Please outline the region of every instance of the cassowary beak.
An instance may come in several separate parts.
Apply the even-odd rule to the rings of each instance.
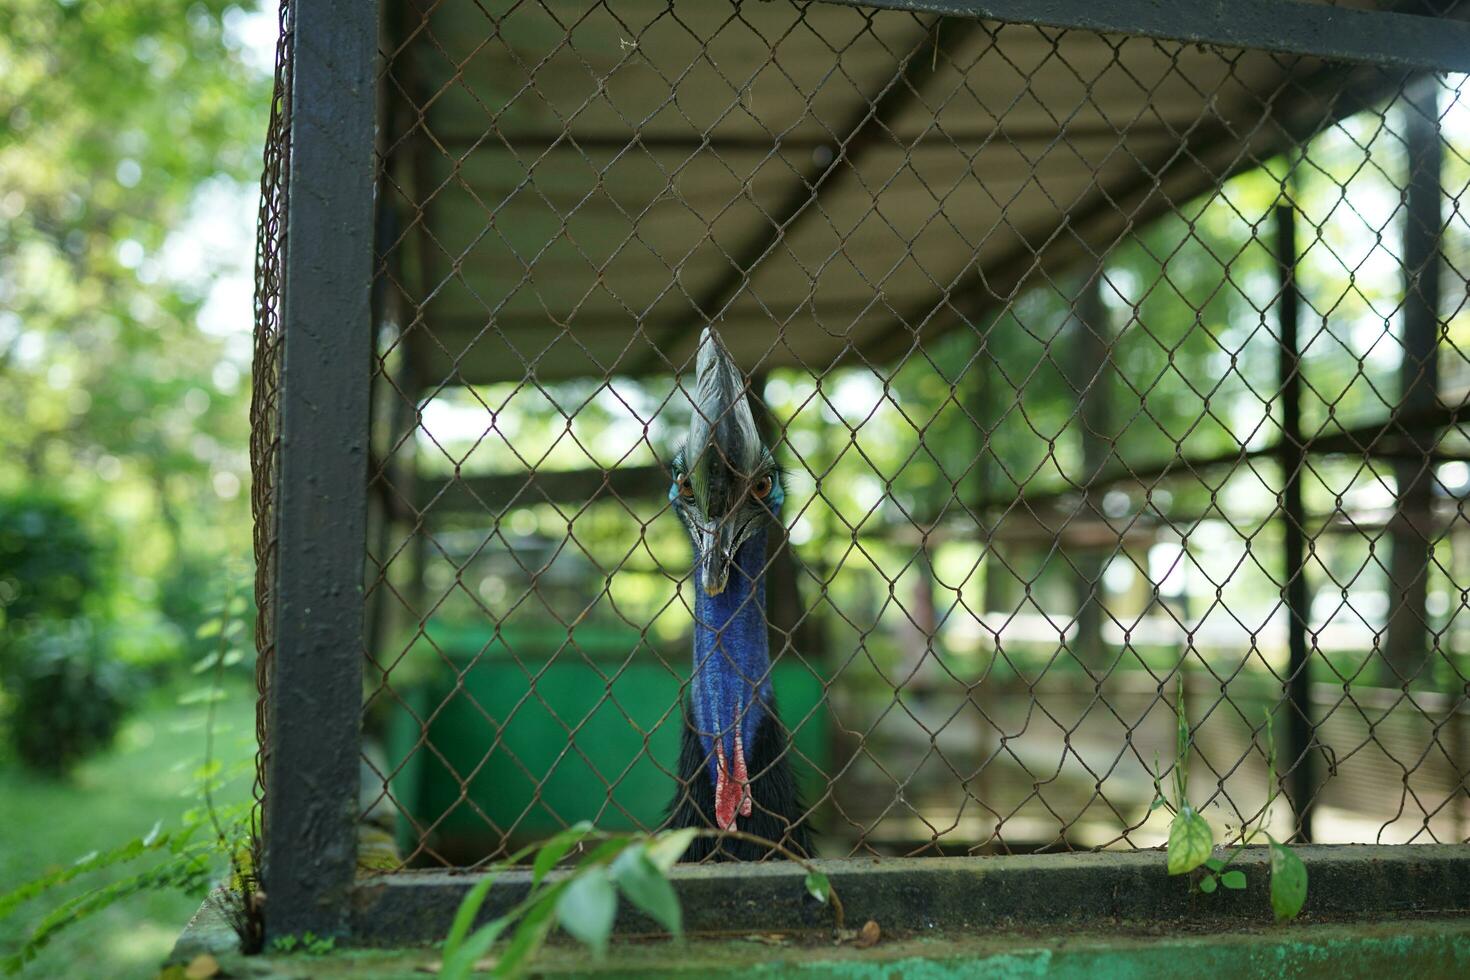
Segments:
[[[695,542],[698,556],[699,580],[704,591],[711,596],[719,595],[726,588],[735,552],[743,541],[735,538],[734,528],[728,521],[695,528]]]
[[[745,381],[711,329],[707,327],[701,337],[686,458],[690,461],[689,482],[705,519],[691,527],[703,590],[711,596],[720,594],[726,587],[734,554],[752,530],[748,524],[737,526],[730,517],[759,464],[763,450],[745,390]]]

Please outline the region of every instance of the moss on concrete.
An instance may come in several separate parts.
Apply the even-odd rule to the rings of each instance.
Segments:
[[[1124,924],[1114,929],[914,934],[886,940],[871,949],[764,934],[750,937],[692,938],[677,946],[668,941],[619,940],[604,961],[594,962],[580,947],[557,943],[545,949],[536,963],[536,973],[548,976],[594,976],[599,978],[698,977],[703,980],[757,976],[866,980],[963,978],[1089,980],[1196,975],[1237,978],[1285,976],[1336,980],[1377,979],[1396,975],[1428,978],[1470,976],[1470,918],[1243,928],[1190,934],[1162,933],[1154,926]],[[438,959],[432,950],[390,951],[348,950],[322,956],[220,957],[228,976],[302,980],[306,978],[362,977],[371,980],[420,980]]]

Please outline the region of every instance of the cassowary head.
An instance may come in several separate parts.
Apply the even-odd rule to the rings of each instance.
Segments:
[[[693,411],[687,440],[672,462],[674,480],[668,495],[693,544],[697,582],[709,597],[724,592],[741,545],[765,534],[778,515],[783,498],[780,475],[770,451],[762,444],[746,394],[744,379],[710,328],[706,328],[701,338],[693,397]]]

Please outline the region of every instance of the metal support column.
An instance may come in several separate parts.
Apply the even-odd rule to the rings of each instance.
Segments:
[[[276,654],[271,682],[263,879],[266,941],[287,935],[345,936],[349,926],[349,895],[356,869],[364,604],[371,343],[370,287],[373,258],[374,118],[378,3],[295,0],[292,7],[289,203],[284,295]]]
[[[1415,416],[1438,407],[1438,351],[1442,216],[1441,172],[1443,148],[1438,121],[1438,79],[1428,75],[1406,89],[1403,114],[1408,167],[1402,239],[1404,295],[1401,342],[1400,397],[1395,416]],[[1420,458],[1398,461],[1393,467],[1398,501],[1390,523],[1391,549],[1389,597],[1391,610],[1385,650],[1384,683],[1395,687],[1406,686],[1421,678],[1431,652],[1426,608],[1430,547],[1435,535],[1432,517],[1432,467],[1429,454],[1438,439],[1438,428],[1417,429],[1409,439]]]
[[[1076,421],[1082,452],[1081,482],[1084,496],[1078,510],[1081,524],[1104,521],[1100,494],[1091,485],[1101,474],[1111,454],[1113,431],[1110,421],[1111,406],[1108,394],[1112,333],[1102,295],[1104,263],[1094,262],[1084,271],[1082,284],[1075,302],[1070,344],[1070,383],[1077,393]],[[1101,669],[1108,663],[1102,636],[1105,620],[1102,579],[1109,553],[1103,548],[1087,548],[1072,557],[1076,609],[1076,630],[1072,648],[1079,661],[1090,668]]]
[[[1281,733],[1280,759],[1286,793],[1296,817],[1295,841],[1309,843],[1312,839],[1312,805],[1315,792],[1313,739],[1314,735],[1310,698],[1310,664],[1306,632],[1311,607],[1305,572],[1305,515],[1300,482],[1306,457],[1301,432],[1301,391],[1299,316],[1301,302],[1295,274],[1299,254],[1296,241],[1296,208],[1290,203],[1278,203],[1274,212],[1279,275],[1278,322],[1278,380],[1281,402],[1281,430],[1279,461],[1283,478],[1280,508],[1283,526],[1283,600],[1287,611],[1288,659],[1286,678],[1286,722]]]

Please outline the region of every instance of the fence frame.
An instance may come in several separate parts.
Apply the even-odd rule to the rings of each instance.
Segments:
[[[289,209],[284,265],[277,561],[274,588],[276,649],[269,673],[262,876],[267,940],[304,933],[362,942],[426,940],[442,935],[457,900],[475,876],[403,875],[356,881],[368,500],[368,454],[373,324],[375,123],[381,0],[292,0]],[[835,4],[893,9],[1306,55],[1419,71],[1470,72],[1470,21],[1418,14],[1433,9],[1418,0],[1387,13],[1280,0],[1240,0],[1231,4],[1159,4],[1148,0],[824,0]],[[1461,845],[1401,845],[1390,848],[1311,848],[1311,870],[1347,865],[1342,911],[1372,912],[1413,907],[1470,911],[1465,869],[1470,850]],[[1166,882],[1159,854],[1067,855],[1045,858],[1072,884],[1052,883],[1038,892],[1044,908],[1114,914],[1110,899],[1141,881]],[[924,914],[977,922],[964,897],[990,871],[960,871],[952,858],[903,861],[897,895],[936,887]],[[754,913],[782,906],[793,870],[764,865],[676,871],[687,902],[703,902],[700,881],[734,882]],[[997,922],[1029,912],[1026,902],[1007,909],[1002,888],[986,913]],[[730,903],[690,918],[736,929]],[[485,911],[501,906],[517,885],[508,879],[497,887]],[[831,862],[835,881],[863,872],[852,862]],[[1364,870],[1389,858],[1402,873],[1365,876]],[[1175,903],[1135,909],[1169,918]],[[1077,891],[1101,871],[1113,884]],[[1397,416],[1381,429],[1403,426]]]
[[[372,339],[370,302],[374,243],[374,128],[378,47],[377,0],[294,0],[292,5],[289,206],[284,266],[281,382],[275,651],[269,683],[262,881],[267,941],[290,933],[345,937],[356,865],[362,698],[368,449]]]

